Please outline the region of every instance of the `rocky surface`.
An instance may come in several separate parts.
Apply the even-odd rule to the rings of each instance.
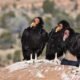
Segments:
[[[52,62],[45,60],[40,60],[36,62],[26,61],[18,62],[8,66],[4,68],[1,68],[0,71],[0,80],[80,80],[80,68],[76,67],[69,66],[59,65],[60,64],[57,65]]]

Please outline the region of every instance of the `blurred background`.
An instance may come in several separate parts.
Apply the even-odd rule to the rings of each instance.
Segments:
[[[80,32],[80,0],[0,0],[0,67],[3,67],[7,65],[11,64],[15,62],[20,61],[24,58],[22,57],[21,40],[21,36],[22,34],[24,29],[28,27],[31,21],[34,17],[40,16],[44,19],[45,23],[45,26],[44,26],[47,31],[50,32],[52,28],[54,28],[59,21],[64,19],[68,21],[70,24],[72,28],[74,28],[75,31]],[[45,50],[44,49],[42,56],[45,54]]]

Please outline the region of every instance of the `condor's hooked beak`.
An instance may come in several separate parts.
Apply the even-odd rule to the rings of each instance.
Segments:
[[[62,30],[63,29],[63,25],[62,24],[58,24],[56,27],[55,33],[56,32],[58,32]]]
[[[59,32],[61,29],[61,27],[57,27],[55,31],[55,32]]]
[[[33,22],[32,21],[31,27],[35,26],[37,25]]]

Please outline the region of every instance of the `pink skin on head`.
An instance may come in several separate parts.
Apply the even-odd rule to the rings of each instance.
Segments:
[[[36,27],[36,25],[38,25],[40,21],[38,18],[35,18],[32,23],[31,26],[32,27]]]
[[[64,41],[68,38],[70,33],[69,34],[69,30],[65,30],[63,38],[63,42]]]
[[[40,21],[38,18],[35,18],[31,24],[31,27],[36,27],[36,25],[38,25]]]
[[[40,20],[37,18],[35,18],[34,21],[36,25],[39,24]]]

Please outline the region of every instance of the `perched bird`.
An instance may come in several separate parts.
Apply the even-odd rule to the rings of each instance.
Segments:
[[[78,66],[78,62],[80,63],[80,33],[75,32],[70,26],[68,22],[63,20],[63,21],[62,21],[59,24],[61,24],[62,25],[57,27],[58,29],[59,27],[63,27],[59,30],[58,31],[61,31],[62,32],[62,40],[64,42],[65,45],[66,51],[68,50],[70,52],[70,54],[72,54],[72,55],[77,57],[78,62],[74,62],[72,61],[73,63],[72,64],[70,63],[71,65],[75,65]],[[65,23],[67,23],[67,25]],[[57,29],[56,29],[57,30]]]
[[[53,28],[49,34],[49,39],[47,44],[46,55],[46,59],[51,60],[55,58],[55,54],[57,53],[57,57],[59,57],[63,56],[64,51],[65,53],[65,47],[66,49],[65,44],[62,39],[63,31],[58,31],[62,28],[57,26],[62,26],[59,22],[56,27],[54,29]]]
[[[24,60],[30,60],[31,57],[31,61],[33,59],[37,60],[37,57],[40,56],[41,52],[42,54],[43,48],[44,48],[46,43],[48,39],[48,32],[47,34],[46,30],[43,29],[44,22],[43,21],[41,17],[38,17],[34,18],[30,26],[26,29],[24,31],[22,35],[21,41],[22,45],[22,49]]]

